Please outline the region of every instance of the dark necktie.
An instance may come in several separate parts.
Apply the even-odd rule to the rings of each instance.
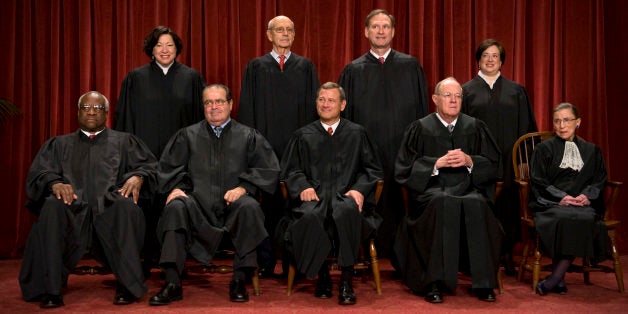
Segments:
[[[285,59],[286,58],[285,55],[281,55],[279,56],[280,60],[279,62],[280,70],[283,71]]]
[[[333,131],[332,127],[328,127],[327,131],[330,136],[332,136],[333,132]]]
[[[223,129],[222,127],[215,127],[214,130],[215,133],[218,138],[221,136],[221,133]]]
[[[384,57],[379,57],[379,62],[382,64],[384,64],[385,60]]]
[[[96,136],[96,134],[94,133],[90,133],[88,137],[90,140],[94,139]]]
[[[452,133],[454,129],[454,125],[452,124],[448,124],[447,126],[449,133]]]

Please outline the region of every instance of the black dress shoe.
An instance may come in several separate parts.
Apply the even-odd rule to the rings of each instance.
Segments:
[[[125,305],[130,304],[134,302],[138,299],[125,287],[121,285],[118,285],[114,298],[113,303],[115,305]]]
[[[351,284],[351,282],[347,281],[341,281],[339,287],[338,303],[341,305],[351,305],[356,304],[357,299]]]
[[[155,295],[149,299],[149,304],[154,306],[163,305],[167,305],[175,301],[182,300],[182,287],[176,285],[172,283],[166,283],[162,288],[159,293]]]
[[[562,295],[563,295],[567,294],[568,288],[565,286],[555,286],[552,290],[551,288],[551,292],[556,293]]]
[[[544,279],[543,281],[539,282],[536,287],[536,291],[539,295],[544,296],[549,292],[549,288],[548,290],[544,285],[545,281]]]
[[[473,289],[475,294],[479,300],[485,301],[488,302],[495,302],[496,298],[493,289],[489,288],[476,288],[478,289]]]
[[[331,298],[332,296],[332,286],[331,279],[329,274],[322,274],[324,275],[319,275],[318,278],[316,286],[314,295],[318,298],[324,299]]]
[[[230,283],[230,289],[229,293],[230,301],[233,302],[245,302],[249,301],[249,296],[247,291],[246,290],[245,281],[243,280],[232,280]]]
[[[45,308],[43,309],[51,308],[55,308],[59,307],[64,306],[64,303],[61,295],[52,295],[48,294],[41,298],[40,308]]]
[[[424,300],[429,303],[433,303],[435,304],[439,303],[443,303],[444,301],[442,294],[436,283],[433,283],[428,289],[426,293],[425,292]]]

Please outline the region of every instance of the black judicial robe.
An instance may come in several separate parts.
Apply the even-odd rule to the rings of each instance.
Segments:
[[[250,61],[247,65],[243,75],[241,92],[237,118],[239,122],[259,130],[264,137],[269,141],[279,159],[289,141],[291,134],[299,128],[318,118],[315,101],[319,82],[314,64],[310,60],[292,52],[289,58],[285,62],[283,71],[281,71],[278,63],[270,53]]]
[[[330,136],[318,120],[296,131],[291,139],[282,159],[282,171],[281,178],[286,182],[291,202],[295,207],[292,212],[294,221],[288,228],[286,238],[289,249],[294,255],[298,270],[310,277],[314,277],[322,265],[332,247],[325,225],[325,218],[331,216],[337,229],[339,254],[338,259],[341,266],[354,265],[358,256],[361,237],[366,236],[377,228],[381,220],[373,211],[374,203],[368,202],[376,182],[382,178],[383,174],[378,156],[363,127],[343,118],[340,122],[334,134]],[[319,202],[300,202],[300,193],[307,188],[314,188],[320,200]],[[356,190],[364,195],[365,201],[361,216],[354,198],[343,195],[350,190]]]
[[[524,134],[538,131],[533,110],[524,87],[517,83],[500,76],[491,88],[479,75],[462,85],[463,95],[462,112],[485,122],[489,129],[502,153],[498,177],[504,182],[503,188],[500,196],[496,201],[496,213],[507,233],[505,249],[509,251],[520,238],[520,217],[518,188],[514,183],[514,171],[512,163],[512,148],[517,139]]]
[[[600,219],[604,214],[603,190],[607,176],[603,155],[599,147],[578,137],[574,139],[584,164],[583,168],[579,171],[570,168],[564,169],[559,167],[562,161],[565,148],[565,140],[555,136],[537,145],[535,149],[531,163],[531,198],[530,205],[534,213],[535,222],[545,250],[551,256],[564,256],[593,257],[599,260],[605,260],[607,232],[604,223]],[[582,207],[558,205],[564,196],[569,195],[576,197],[582,193],[591,201],[591,205]]]
[[[273,193],[278,183],[279,163],[270,145],[259,132],[232,119],[225,127],[220,137],[216,137],[209,123],[205,120],[180,130],[174,135],[164,151],[159,163],[159,186],[160,192],[167,194],[176,188],[183,190],[190,197],[182,198],[186,203],[189,216],[181,217],[177,220],[164,220],[162,215],[157,228],[158,237],[161,242],[165,231],[186,230],[187,249],[199,262],[208,263],[220,242],[224,231],[231,233],[235,248],[246,248],[244,252],[236,252],[240,254],[250,253],[268,235],[264,228],[263,214],[259,211],[260,221],[251,221],[249,225],[240,230],[234,230],[238,223],[229,219],[230,206],[226,205],[223,197],[226,191],[241,185],[249,193],[241,198],[254,197],[262,192]]]
[[[90,141],[81,131],[51,138],[44,144],[33,161],[27,179],[28,208],[39,217],[33,226],[29,235],[19,279],[24,299],[30,300],[44,293],[60,295],[62,285],[67,282],[68,276],[87,249],[91,248],[92,254],[112,270],[118,281],[124,285],[138,298],[146,292],[139,256],[144,237],[144,219],[141,209],[132,202],[132,198],[125,198],[117,192],[128,178],[139,174],[144,180],[141,193],[143,198],[150,198],[152,189],[156,188],[156,175],[157,161],[146,145],[133,135],[106,129]],[[51,185],[58,182],[71,184],[78,199],[66,206],[51,193]],[[51,211],[65,212],[66,222],[46,220]],[[65,229],[54,229],[58,223],[70,223]],[[128,212],[129,216],[117,214],[117,211]],[[98,237],[98,244],[93,238]]]
[[[166,76],[156,62],[152,61],[148,64],[135,69],[127,74],[122,84],[114,119],[116,130],[128,132],[136,135],[146,143],[155,156],[159,158],[165,146],[173,134],[181,128],[191,125],[204,119],[202,100],[202,90],[207,85],[199,72],[187,66],[176,61],[169,69]]]
[[[423,69],[417,59],[409,55],[392,50],[383,65],[369,52],[354,60],[345,67],[339,78],[339,83],[346,91],[347,105],[343,116],[356,123],[363,125],[381,154],[380,159],[384,168],[385,182],[382,200],[378,207],[384,219],[379,236],[380,246],[385,254],[391,247],[396,229],[405,211],[403,206],[400,187],[395,182],[393,176],[395,159],[406,127],[415,120],[428,114],[428,101],[427,83]]]
[[[459,115],[454,131],[450,134],[434,113],[414,122],[408,127],[400,148],[395,168],[395,179],[409,189],[410,209],[400,226],[395,247],[405,284],[414,291],[421,292],[433,281],[441,281],[452,291],[456,288],[458,270],[462,268],[471,272],[473,288],[493,288],[496,284],[499,252],[503,231],[488,204],[492,202],[500,153],[487,127],[482,121],[463,114]],[[473,158],[473,168],[470,174],[467,167],[451,168],[441,168],[438,175],[431,176],[436,161],[450,150],[459,148]]]

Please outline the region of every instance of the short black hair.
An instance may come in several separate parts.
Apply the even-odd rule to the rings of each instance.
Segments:
[[[156,27],[149,33],[147,35],[144,40],[144,50],[145,54],[151,58],[153,57],[153,48],[156,46],[160,36],[166,34],[172,35],[171,36],[177,49],[176,54],[177,57],[180,54],[183,48],[183,44],[180,37],[171,29],[165,26],[160,25]]]
[[[504,63],[505,65],[506,56],[506,52],[504,47],[501,42],[498,41],[494,39],[486,39],[479,45],[476,51],[475,57],[478,64],[485,50],[492,46],[496,46],[498,48],[500,55],[500,59],[503,65]]]

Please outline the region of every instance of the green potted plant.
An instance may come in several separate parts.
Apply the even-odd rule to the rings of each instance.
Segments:
[[[0,124],[1,124],[9,118],[9,117],[18,115],[20,112],[19,108],[7,99],[3,97],[0,97]]]

